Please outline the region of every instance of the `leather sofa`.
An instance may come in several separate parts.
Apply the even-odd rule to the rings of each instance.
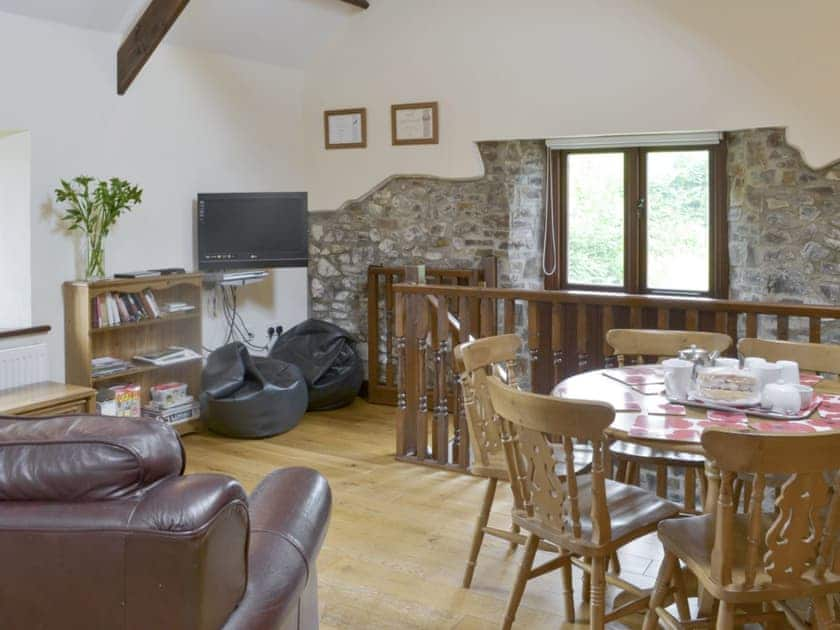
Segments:
[[[84,416],[35,420],[0,418],[0,585],[0,627],[12,629],[60,629],[281,630],[318,627],[316,558],[326,533],[332,497],[326,480],[314,470],[298,468],[279,469],[266,477],[249,498],[236,480],[216,473],[183,475],[185,459],[180,439],[172,427],[150,420]]]

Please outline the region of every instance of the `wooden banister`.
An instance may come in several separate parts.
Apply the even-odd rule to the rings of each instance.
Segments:
[[[418,285],[395,284],[393,290],[408,294],[432,294],[450,297],[463,296],[475,299],[490,298],[500,300],[511,300],[569,304],[606,305],[654,309],[663,308],[686,311],[692,309],[698,312],[715,312],[720,311],[751,314],[784,315],[791,317],[814,317],[828,319],[837,319],[840,312],[840,307],[825,305],[812,305],[781,303],[732,301],[701,297],[682,297],[630,294],[611,292],[557,291],[495,288],[474,286]]]
[[[394,287],[401,283],[410,283],[419,285],[438,284],[456,289],[481,283],[491,288],[496,286],[498,260],[492,256],[481,259],[477,268],[466,269],[452,268],[435,268],[422,265],[412,265],[403,267],[374,265],[368,268],[367,300],[368,338],[368,400],[372,403],[397,405],[396,340],[396,298]],[[444,301],[448,303],[448,318],[453,332],[459,330],[460,324],[457,314],[458,297],[445,296]],[[437,311],[437,301],[430,295],[426,295],[427,308]],[[472,318],[477,321],[479,316],[477,311]],[[408,298],[406,305],[413,302]]]
[[[404,395],[393,397],[400,404],[397,416],[397,458],[404,460],[466,471],[469,461],[469,442],[452,351],[458,343],[503,332],[520,334],[526,348],[521,361],[529,367],[530,381],[522,384],[545,394],[560,380],[582,371],[616,364],[612,349],[605,341],[605,332],[615,328],[646,328],[727,333],[733,340],[732,351],[740,337],[764,337],[821,342],[826,321],[840,320],[840,306],[784,304],[691,297],[594,292],[509,289],[485,285],[495,277],[490,270],[427,270],[427,279],[437,279],[439,284],[423,284],[421,270],[389,271],[395,277],[416,279],[412,282],[391,282],[392,300],[376,298],[382,304],[403,305],[395,310],[394,331],[405,330],[405,340],[381,341],[382,348],[394,348],[394,362],[404,362],[395,372],[404,376]],[[388,321],[388,317],[375,316],[370,321]],[[371,362],[371,375],[380,374]],[[371,333],[370,343],[380,338]]]

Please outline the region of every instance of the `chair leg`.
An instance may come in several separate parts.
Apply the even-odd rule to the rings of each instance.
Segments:
[[[764,630],[778,630],[784,626],[781,626],[779,621],[768,619],[763,624]],[[763,602],[761,605],[761,612],[766,613],[771,613],[776,611],[770,602]]]
[[[720,601],[718,608],[716,624],[716,630],[732,630],[734,626],[734,619],[735,605],[731,603]]]
[[[666,553],[659,570],[654,589],[649,602],[649,608],[644,620],[643,630],[655,630],[658,625],[658,614],[655,610],[663,605],[671,589],[671,584],[675,569],[678,569],[678,559],[676,555],[666,551]]]
[[[692,467],[686,467],[684,470],[684,511],[689,514],[696,513],[696,508],[695,492],[696,490],[696,480],[695,469]]]
[[[573,597],[572,566],[571,560],[562,567],[562,590],[561,594],[563,598],[564,602],[565,621],[568,623],[575,623],[575,611]]]
[[[736,513],[738,512],[738,507],[740,503],[740,499],[743,491],[744,485],[744,480],[738,477],[735,481],[733,486],[732,501],[733,506]]]
[[[661,465],[657,465],[656,470],[656,492],[658,497],[663,498],[667,498],[668,466]]]
[[[633,470],[634,463],[632,461],[628,461],[623,482],[627,484],[632,484],[632,480]]]
[[[470,553],[462,583],[463,588],[470,588],[475,568],[476,563],[484,537],[484,528],[487,526],[491,509],[497,486],[497,479],[493,478],[489,478],[480,512],[476,522],[476,526],[474,531]]]
[[[617,575],[621,573],[621,566],[619,558],[617,552],[614,552],[610,557],[610,566],[613,573]]]
[[[593,630],[603,630],[604,626],[605,606],[605,575],[607,563],[607,558],[600,556],[592,558],[591,583],[590,618],[590,628]]]
[[[680,566],[678,561],[674,567],[672,580],[674,587],[674,597],[678,612],[679,621],[689,621],[691,616],[686,587],[682,568]]]
[[[616,473],[614,479],[623,482],[626,478],[628,462],[624,459],[619,459],[617,465],[616,469]]]
[[[828,601],[828,596],[815,596],[812,603],[815,622],[814,627],[821,628],[827,628],[831,627],[834,621]]]
[[[749,512],[749,506],[750,504],[753,486],[751,480],[745,480],[744,484],[743,493],[743,511],[745,514]],[[736,507],[736,512],[737,510],[737,504]]]
[[[591,576],[588,571],[584,571],[582,579],[582,588],[581,595],[583,603],[589,603],[591,594]],[[589,563],[591,559],[589,558],[583,558],[584,562]]]
[[[525,547],[525,551],[516,579],[512,588],[506,609],[503,624],[503,630],[509,630],[512,626],[528,580],[531,573],[533,561],[540,541],[539,537],[533,534],[529,534]]]
[[[520,534],[520,526],[514,523],[511,527],[511,533],[516,534]],[[518,543],[511,541],[509,547],[509,551],[513,552],[517,549]]]

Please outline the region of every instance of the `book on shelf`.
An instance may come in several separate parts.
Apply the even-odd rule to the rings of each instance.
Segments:
[[[191,349],[178,346],[172,346],[163,350],[145,353],[134,356],[133,360],[158,366],[166,366],[190,360],[198,359],[202,356]]]
[[[107,356],[92,359],[91,364],[91,375],[95,378],[117,374],[126,371],[132,367],[131,363],[127,361]]]
[[[161,305],[161,311],[167,314],[180,313],[193,311],[196,307],[194,305],[183,302],[168,302]]]
[[[96,328],[109,327],[149,319],[160,318],[163,314],[151,289],[146,289],[141,292],[133,293],[111,292],[96,296],[92,300],[92,326]]]

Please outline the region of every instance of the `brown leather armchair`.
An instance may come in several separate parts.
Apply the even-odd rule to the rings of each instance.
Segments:
[[[318,627],[316,557],[325,536],[332,500],[326,480],[314,470],[299,468],[277,470],[264,479],[249,498],[236,480],[215,473],[183,476],[184,452],[175,430],[155,421],[86,416],[37,420],[0,419],[0,627],[12,629],[62,629],[273,630]]]

